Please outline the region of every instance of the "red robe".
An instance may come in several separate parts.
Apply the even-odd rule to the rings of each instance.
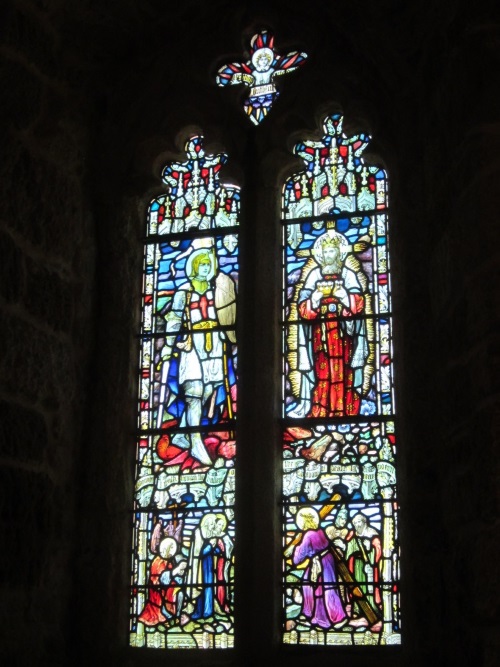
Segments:
[[[315,383],[312,395],[312,405],[308,417],[329,417],[358,415],[360,407],[360,396],[353,387],[353,371],[350,363],[352,358],[354,341],[341,327],[339,315],[344,317],[355,315],[363,311],[365,299],[359,294],[349,294],[350,308],[343,306],[337,298],[332,296],[322,299],[318,308],[313,309],[311,299],[307,299],[299,304],[299,312],[304,319],[311,320],[323,319],[312,326],[312,347],[314,360]],[[324,276],[324,280],[335,280],[338,276]],[[333,303],[336,307],[336,312],[332,312],[329,307]]]
[[[176,609],[175,596],[175,581],[165,587],[161,585],[160,578],[165,570],[172,570],[173,566],[171,562],[167,561],[160,556],[156,556],[151,565],[150,578],[150,585],[148,599],[140,615],[138,620],[149,626],[155,626],[168,620],[162,612],[162,605],[170,614],[175,615]]]

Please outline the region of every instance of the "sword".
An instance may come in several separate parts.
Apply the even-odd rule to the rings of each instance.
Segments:
[[[168,387],[167,382],[170,365],[170,360],[163,361],[161,378],[160,385],[160,393],[158,409],[157,422],[157,428],[161,428],[162,424],[164,408],[165,403],[168,399]]]

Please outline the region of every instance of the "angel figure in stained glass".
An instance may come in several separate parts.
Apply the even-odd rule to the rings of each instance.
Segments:
[[[307,54],[303,52],[293,51],[284,56],[278,55],[274,49],[274,38],[267,30],[254,35],[251,41],[250,60],[244,63],[236,62],[227,64],[220,68],[215,81],[219,86],[234,85],[242,83],[250,87],[249,95],[244,104],[245,111],[253,123],[257,125],[264,119],[279,94],[274,81],[275,77],[283,75],[296,69],[306,61]]]
[[[138,619],[147,626],[156,626],[164,623],[168,620],[179,617],[183,601],[182,583],[187,565],[187,560],[175,561],[175,556],[178,549],[178,543],[174,538],[166,537],[157,545],[157,553],[151,564],[148,596],[144,607]]]

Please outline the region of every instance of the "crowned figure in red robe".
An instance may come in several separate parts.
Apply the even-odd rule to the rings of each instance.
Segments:
[[[360,280],[361,268],[356,271],[349,267],[346,261],[350,247],[346,238],[334,230],[329,230],[315,241],[312,252],[315,261],[310,261],[304,272],[301,288],[298,293],[297,310],[299,318],[313,322],[311,327],[301,326],[298,336],[298,367],[301,377],[300,402],[290,416],[303,416],[321,418],[356,415],[360,412],[361,395],[364,366],[369,353],[364,320],[358,316],[365,312],[365,299]]]

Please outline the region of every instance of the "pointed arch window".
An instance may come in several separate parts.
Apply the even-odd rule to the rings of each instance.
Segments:
[[[282,260],[282,328],[272,333],[282,338],[281,414],[270,417],[280,422],[281,482],[280,511],[270,503],[268,512],[281,512],[281,534],[261,566],[270,568],[273,557],[280,561],[281,644],[288,646],[400,644],[400,619],[393,358],[388,229],[387,172],[362,157],[370,138],[365,134],[346,135],[340,114],[325,117],[321,137],[298,142],[293,150],[305,166],[286,179],[281,190]],[[166,191],[149,204],[145,247],[140,359],[137,462],[131,589],[130,644],[135,647],[174,649],[229,649],[235,647],[243,612],[234,613],[238,574],[234,558],[238,543],[235,473],[237,441],[250,441],[236,429],[238,357],[249,367],[249,352],[236,345],[239,260],[240,189],[223,181],[220,171],[228,156],[206,152],[201,134],[187,139],[183,158],[166,163],[162,176]],[[218,85],[246,83],[251,91],[243,109],[255,126],[263,121],[278,93],[272,78],[303,63],[307,55],[296,51],[279,58],[266,30],[253,38],[250,61],[226,65],[219,70]],[[252,391],[259,392],[258,381],[254,390],[246,388],[239,421],[260,420],[263,415],[251,413]],[[259,53],[266,56],[267,80],[255,82]],[[245,309],[261,307],[246,299]],[[248,464],[248,448],[242,457]]]
[[[239,187],[220,182],[219,173],[228,156],[205,153],[202,136],[191,136],[185,146],[186,160],[167,163],[162,176],[168,191],[150,202],[145,247],[141,338],[136,492],[135,501],[130,644],[152,648],[228,648],[234,644],[233,587],[234,514],[237,390],[236,301],[238,278]]]
[[[345,135],[341,114],[325,117],[322,137],[297,143],[293,151],[304,161],[304,168],[287,179],[282,194],[282,219],[284,234],[284,324],[283,537],[284,541],[283,584],[284,615],[283,642],[291,644],[347,645],[400,643],[399,578],[399,553],[396,518],[397,514],[392,335],[387,216],[387,175],[379,166],[364,162],[363,153],[370,139],[366,134]]]

